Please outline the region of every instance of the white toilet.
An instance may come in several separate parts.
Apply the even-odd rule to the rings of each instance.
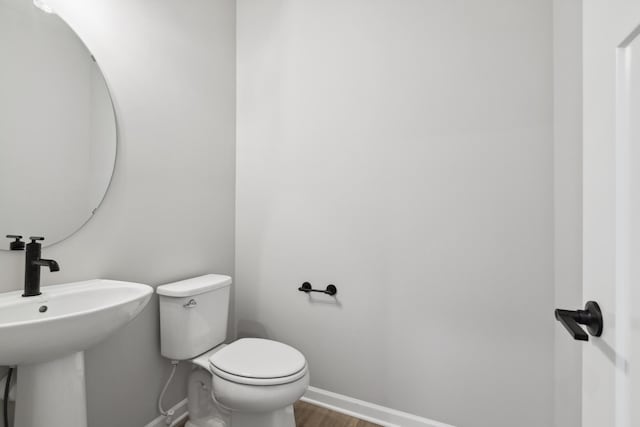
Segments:
[[[303,395],[309,384],[309,374],[305,357],[297,350],[280,342],[255,338],[244,338],[227,345],[223,344],[226,337],[231,277],[212,274],[164,285],[156,289],[160,297],[161,351],[163,356],[174,361],[189,360],[194,365],[188,381],[188,408],[190,420],[186,427],[295,427],[293,404]]]

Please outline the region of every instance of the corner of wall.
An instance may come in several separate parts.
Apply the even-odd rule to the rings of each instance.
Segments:
[[[582,303],[582,0],[553,0],[554,26],[554,178],[554,261],[555,307],[573,307]],[[582,348],[574,343],[562,328],[555,326],[554,352],[554,423],[556,427],[581,427]]]

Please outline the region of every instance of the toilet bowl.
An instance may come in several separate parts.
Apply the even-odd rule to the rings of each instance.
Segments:
[[[192,371],[188,380],[188,402],[189,420],[186,427],[295,427],[293,405],[305,392],[309,384],[309,372],[304,355],[293,347],[276,341],[257,338],[243,338],[226,345],[222,343],[226,338],[230,277],[218,275],[208,275],[157,287],[160,297],[161,349],[163,356],[171,360],[189,360],[192,364]]]

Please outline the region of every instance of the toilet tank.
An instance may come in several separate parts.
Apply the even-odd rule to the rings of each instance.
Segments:
[[[217,274],[210,274],[194,278],[158,286],[156,291],[159,295],[161,340],[161,352],[163,356],[171,360],[182,360],[191,359],[217,346],[226,340],[228,318],[231,277]]]

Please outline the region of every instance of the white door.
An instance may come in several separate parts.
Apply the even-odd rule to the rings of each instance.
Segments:
[[[583,0],[584,154],[583,163],[584,185],[584,299],[597,301],[602,309],[604,320],[604,334],[599,338],[592,338],[583,347],[583,427],[640,427],[640,307],[640,0]]]

